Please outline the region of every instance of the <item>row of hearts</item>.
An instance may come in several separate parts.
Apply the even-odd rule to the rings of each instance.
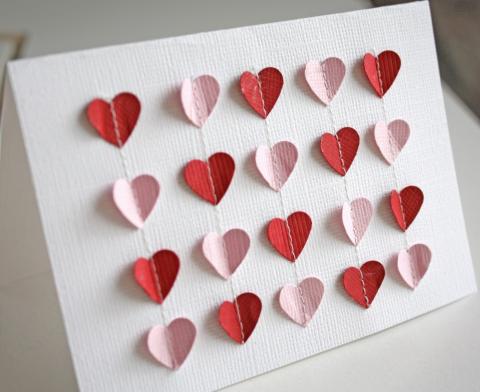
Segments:
[[[188,318],[176,318],[168,326],[160,325],[154,326],[148,333],[147,344],[149,351],[156,360],[168,368],[175,369],[181,366],[192,348],[196,335],[195,325]],[[159,303],[165,298],[178,273],[179,267],[179,260],[175,253],[169,250],[160,250],[149,260],[141,258],[135,262],[134,270],[135,278],[151,299]],[[262,308],[262,303],[259,297],[253,293],[248,292],[238,295],[232,302],[226,301],[219,307],[218,320],[221,327],[233,341],[242,344],[246,343],[256,327]],[[281,309],[293,321],[305,328],[318,309],[324,294],[324,286],[320,279],[310,276],[295,285],[287,284],[280,291],[278,298]],[[343,274],[343,286],[348,295],[364,308],[370,307],[385,277],[385,269],[381,263],[373,260],[365,263],[359,268],[351,267],[346,269]],[[412,288],[416,287],[428,269],[431,258],[430,248],[423,244],[415,244],[407,250],[400,251],[397,258],[398,271],[406,283]],[[162,287],[162,292],[157,291],[158,287]]]
[[[131,93],[120,93],[110,102],[97,98],[88,104],[87,113],[90,122],[104,140],[120,148],[124,146],[133,131],[140,113],[141,105],[137,97]],[[268,67],[255,74],[247,71],[243,73],[240,79],[240,89],[247,102],[257,114],[266,119],[279,98],[283,85],[283,76],[277,68]],[[187,79],[183,82],[180,95],[183,108],[186,115],[191,122],[199,128],[203,127],[216,104],[220,93],[220,86],[217,80],[211,75],[202,75],[193,80]],[[305,77],[314,94],[327,106],[338,92],[345,75],[345,66],[342,60],[332,56],[322,62],[310,61],[305,68]],[[383,52],[377,57],[369,53],[364,56],[364,71],[371,85],[379,97],[383,97],[393,83],[400,69],[400,57],[394,52],[389,50]]]

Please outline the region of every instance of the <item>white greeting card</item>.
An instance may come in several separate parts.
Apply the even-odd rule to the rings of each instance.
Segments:
[[[428,2],[139,43],[18,61],[9,64],[2,131],[7,133],[21,130],[80,390],[116,390],[202,391],[220,388],[380,331],[430,311],[476,291],[447,130]],[[168,259],[176,279],[162,277],[150,287],[147,282],[156,272],[148,267],[155,252],[169,248],[176,256],[162,254],[162,262]],[[188,167],[193,159],[203,161],[217,152],[227,153],[235,163],[233,170],[224,156],[218,165]],[[229,249],[228,240],[217,237],[231,229],[241,229],[229,254],[239,256],[231,263],[217,244]],[[178,318],[187,318],[195,332],[183,326],[178,333],[165,334],[165,327]],[[243,308],[239,294],[251,293],[256,297]],[[214,189],[201,187],[204,174]],[[277,160],[270,155],[280,141],[279,151]],[[0,187],[0,198],[10,184],[5,181]],[[158,282],[171,284],[168,293]],[[148,174],[134,185],[134,177]],[[294,212],[305,214],[286,220]],[[232,180],[225,189],[225,176]]]

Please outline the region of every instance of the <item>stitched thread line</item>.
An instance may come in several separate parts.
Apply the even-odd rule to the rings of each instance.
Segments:
[[[160,305],[160,312],[163,324],[167,326],[166,318],[163,305],[164,301],[162,294],[161,285],[157,273],[157,269],[153,257],[153,252],[146,235],[145,231],[142,227],[140,230],[143,243],[149,255],[149,260],[153,270],[155,279],[154,279],[156,288],[160,299],[162,303]],[[131,178],[127,157],[123,149],[123,144],[120,135],[114,102],[110,101],[110,108],[115,136],[119,147],[123,170],[128,182]],[[132,193],[136,209],[139,216],[141,217],[138,197],[134,188],[132,188]]]
[[[306,310],[306,305],[303,291],[300,285],[300,279],[296,263],[297,257],[294,250],[293,241],[291,230],[288,220],[284,199],[282,193],[282,188],[277,191],[279,197],[282,214],[285,220],[287,231],[287,236],[290,250],[293,261],[294,272],[297,286],[299,292],[302,305],[302,311],[304,318],[304,325],[307,321]],[[265,105],[261,81],[256,72],[259,88],[259,92],[262,104],[262,109],[265,116],[264,120],[265,124],[265,132],[268,146],[272,155],[272,160],[274,179],[274,185],[276,186],[280,184],[278,176],[278,164],[276,155],[273,151],[273,144],[271,138],[267,117],[268,117]]]
[[[218,201],[218,196],[217,196],[210,165],[206,142],[204,132],[202,127],[200,130],[200,136],[203,153],[206,161],[207,167],[207,173],[210,189],[214,198],[214,206],[216,225],[220,236],[222,236],[222,241],[223,253],[228,261],[228,251],[225,245],[225,241],[223,239],[223,234],[224,236],[221,220],[221,215],[217,205]],[[242,342],[243,344],[245,341],[244,329],[240,313],[240,311],[235,292],[233,285],[232,279],[228,279],[231,292],[240,327]],[[199,96],[198,91],[194,83],[192,87],[196,113],[202,113],[198,103]]]

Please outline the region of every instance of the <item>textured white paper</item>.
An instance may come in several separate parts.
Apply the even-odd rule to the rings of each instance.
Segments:
[[[9,73],[32,173],[46,238],[80,388],[85,391],[208,390],[219,388],[382,330],[453,301],[476,290],[452,160],[427,2],[155,41],[10,63]],[[173,373],[156,364],[145,350],[145,332],[162,321],[159,306],[149,301],[132,279],[132,262],[140,256],[149,256],[140,233],[130,228],[115,209],[109,193],[112,182],[124,176],[119,151],[98,137],[85,120],[84,107],[94,96],[110,97],[121,91],[132,91],[144,104],[136,130],[124,148],[133,174],[154,174],[162,186],[160,202],[144,228],[151,248],[174,248],[182,261],[179,277],[163,308],[168,321],[186,315],[198,326],[198,336],[191,354],[181,369]],[[216,321],[218,305],[231,298],[231,285],[216,275],[201,255],[198,244],[205,234],[216,229],[214,209],[187,190],[180,175],[185,163],[194,158],[204,159],[199,131],[187,121],[180,108],[179,87],[183,79],[206,73],[215,75],[222,87],[219,103],[204,129],[208,152],[228,151],[238,165],[232,185],[218,208],[224,229],[239,227],[248,231],[253,241],[246,260],[232,278],[234,292],[254,291],[264,302],[260,321],[250,340],[243,347],[230,341]],[[306,210],[313,219],[313,231],[297,265],[299,276],[317,275],[325,283],[325,295],[319,310],[306,329],[292,323],[279,309],[276,296],[283,285],[296,282],[293,266],[273,252],[265,238],[265,225],[271,218],[282,215],[278,195],[266,186],[253,166],[252,151],[266,142],[265,123],[247,107],[239,92],[238,79],[243,70],[257,71],[266,66],[277,66],[286,78],[283,92],[268,120],[272,141],[291,140],[299,149],[299,162],[283,191],[287,211]],[[343,180],[326,166],[318,152],[318,138],[332,126],[328,111],[316,100],[303,79],[303,66],[308,60],[340,56],[348,66],[345,80],[332,105],[334,127],[353,126],[362,135],[359,153],[346,178],[352,197],[366,196],[374,203],[375,215],[358,249],[363,262],[374,258],[385,264],[388,274],[371,308],[365,311],[346,296],[339,280],[345,267],[359,265],[354,247],[349,243],[338,220],[338,210],[345,200]],[[400,283],[392,268],[394,254],[405,246],[405,238],[393,222],[386,198],[395,185],[393,170],[385,164],[374,144],[370,126],[384,118],[382,101],[372,94],[360,67],[364,52],[394,49],[402,58],[402,69],[384,101],[388,120],[403,118],[411,125],[412,137],[396,162],[399,186],[418,185],[425,192],[425,205],[408,231],[409,243],[426,242],[434,252],[430,269],[418,288],[413,292]]]

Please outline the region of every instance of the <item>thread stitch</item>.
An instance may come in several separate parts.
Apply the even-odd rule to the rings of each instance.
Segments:
[[[290,251],[294,261],[293,264],[297,287],[299,291],[303,314],[305,323],[307,322],[306,311],[306,304],[302,288],[300,286],[300,280],[296,264],[297,256],[294,251],[293,240],[290,227],[287,216],[286,209],[282,193],[282,189],[279,189],[278,192],[282,213],[285,220]],[[254,71],[257,76],[257,80],[259,85],[259,92],[261,100],[263,113],[264,111],[265,130],[268,146],[272,154],[272,158],[274,181],[275,186],[280,183],[278,177],[278,164],[276,154],[272,151],[273,145],[270,135],[268,123],[268,115],[266,110],[261,81],[256,71]]]
[[[211,171],[209,159],[205,137],[204,132],[202,127],[200,130],[200,137],[202,146],[203,154],[206,160],[207,168],[207,175],[212,194],[213,194],[214,200],[215,206],[214,204],[215,217],[217,229],[222,237],[222,241],[223,253],[228,260],[228,251],[225,245],[225,242],[223,238],[224,233],[222,228],[220,211],[217,209],[218,198],[214,184],[213,177]],[[240,327],[242,343],[245,343],[244,329],[241,317],[237,299],[235,293],[232,280],[229,278],[229,284],[233,299]],[[193,83],[193,95],[196,112],[201,114],[201,110],[198,104],[198,99],[199,99],[197,86]]]

